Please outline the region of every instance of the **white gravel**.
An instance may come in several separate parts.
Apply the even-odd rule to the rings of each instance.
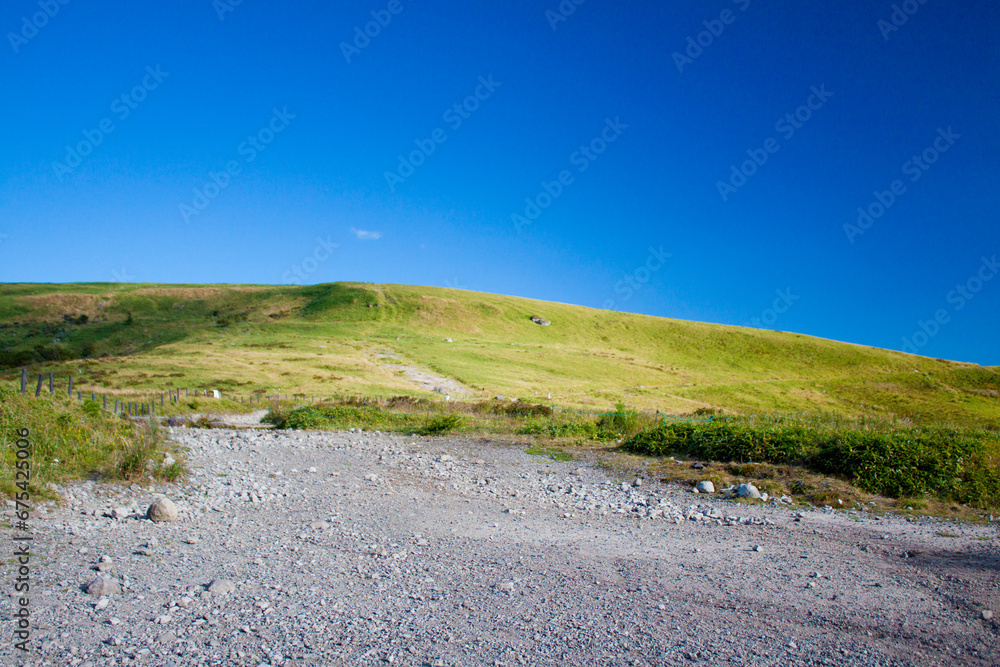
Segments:
[[[67,501],[35,513],[33,665],[758,665],[997,665],[1000,661],[998,622],[982,611],[998,610],[998,524],[970,525],[931,520],[877,519],[852,513],[733,503],[646,479],[639,485],[578,461],[557,462],[485,440],[412,438],[355,432],[338,433],[175,429],[174,438],[189,451],[192,477],[181,485],[110,487],[85,483],[61,489]],[[159,493],[173,499],[179,515],[175,522],[152,523],[144,511]],[[124,592],[95,597],[84,590],[100,574],[120,583]]]

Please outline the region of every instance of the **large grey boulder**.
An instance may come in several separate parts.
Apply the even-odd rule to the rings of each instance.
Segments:
[[[737,495],[742,498],[760,499],[761,495],[758,489],[751,483],[741,483],[737,489]]]

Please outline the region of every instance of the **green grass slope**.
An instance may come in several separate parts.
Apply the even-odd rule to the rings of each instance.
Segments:
[[[401,370],[405,363],[461,382],[479,396],[500,394],[586,410],[604,410],[620,399],[637,408],[684,414],[705,407],[740,413],[828,412],[849,417],[870,416],[1000,429],[1000,370],[784,333],[634,315],[513,297],[431,287],[338,283],[314,286],[58,284],[0,284],[0,367],[9,381],[22,365],[34,373],[74,374],[74,384],[86,391],[159,390],[167,386],[208,387],[243,393],[259,390],[321,395],[356,394],[380,396],[428,393]],[[544,328],[530,320],[534,314],[552,321]]]

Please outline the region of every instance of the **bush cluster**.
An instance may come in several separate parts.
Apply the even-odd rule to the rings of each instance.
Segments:
[[[842,477],[864,491],[896,498],[930,493],[944,499],[980,506],[1000,505],[1000,470],[991,453],[998,451],[997,435],[982,430],[947,428],[914,428],[895,426],[828,425],[780,420],[745,420],[737,418],[725,418],[703,423],[665,423],[638,433],[622,445],[626,451],[650,455],[676,454],[722,462],[751,462],[800,465],[816,472]]]

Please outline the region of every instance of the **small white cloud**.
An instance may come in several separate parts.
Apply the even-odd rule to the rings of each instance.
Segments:
[[[350,230],[352,234],[356,235],[359,240],[377,240],[382,237],[382,233],[377,231],[360,230],[352,227]]]

